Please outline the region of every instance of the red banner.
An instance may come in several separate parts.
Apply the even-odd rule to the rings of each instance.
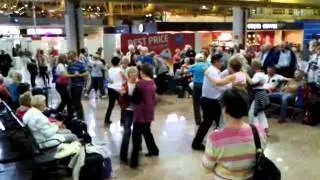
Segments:
[[[154,51],[158,54],[161,54],[166,53],[170,58],[174,55],[175,49],[179,48],[180,49],[182,50],[186,44],[190,44],[193,48],[194,46],[194,34],[192,33],[185,33],[169,34],[164,34],[125,34],[121,35],[121,48],[122,52],[127,52],[128,50],[128,44],[132,44],[136,46],[140,45],[145,46],[149,48],[149,51]]]

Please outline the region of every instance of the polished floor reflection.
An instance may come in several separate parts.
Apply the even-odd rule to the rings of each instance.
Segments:
[[[122,180],[150,180],[169,180],[173,179],[196,180],[211,179],[209,174],[205,172],[201,165],[202,152],[192,151],[190,145],[195,132],[196,128],[193,118],[191,99],[178,99],[174,96],[162,96],[158,98],[158,103],[156,111],[156,119],[153,124],[152,128],[155,138],[160,150],[160,156],[157,158],[148,158],[142,157],[141,166],[136,170],[132,170],[127,166],[120,164],[119,159],[119,151],[122,134],[122,129],[119,124],[120,112],[117,106],[112,115],[113,124],[108,128],[104,126],[103,121],[108,102],[94,99],[85,102],[86,117],[89,126],[90,132],[96,142],[101,143],[107,143],[113,154],[113,158],[114,178]],[[271,136],[268,140],[268,145],[266,151],[266,155],[272,159],[280,167],[284,180],[299,180],[303,179],[314,180],[319,179],[320,175],[318,168],[320,153],[320,131],[319,127],[311,127],[302,125],[297,121],[279,125],[275,119],[269,119],[271,126]],[[142,150],[146,151],[145,144]]]

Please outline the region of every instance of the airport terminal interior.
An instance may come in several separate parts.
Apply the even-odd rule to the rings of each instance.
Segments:
[[[320,152],[320,0],[127,0],[0,0],[0,180],[174,180],[178,179],[185,180],[318,180],[320,176],[318,169]]]

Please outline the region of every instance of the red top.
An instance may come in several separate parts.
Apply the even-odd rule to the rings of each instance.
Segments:
[[[138,92],[139,90],[140,98],[142,99],[140,99],[138,104],[134,104],[134,121],[140,123],[149,123],[154,120],[155,107],[156,103],[156,86],[153,80],[141,80],[137,82],[136,87],[135,87]]]

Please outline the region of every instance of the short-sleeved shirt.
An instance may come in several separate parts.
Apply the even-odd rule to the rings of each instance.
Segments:
[[[67,70],[69,74],[75,74],[77,71],[79,74],[84,73],[87,71],[84,64],[81,62],[77,60],[78,61],[76,61],[68,66]],[[77,77],[75,78],[71,78],[71,87],[83,87],[84,85],[84,77]]]
[[[267,89],[274,89],[278,87],[281,82],[282,80],[283,82],[284,77],[282,75],[274,74],[271,78],[269,75],[265,75],[266,81],[267,81],[264,87]]]
[[[144,56],[140,55],[142,56],[138,56],[137,59],[138,62],[141,62],[141,64],[145,64],[146,63],[153,65],[154,64],[153,59],[152,57],[148,55]]]
[[[66,73],[66,68],[64,64],[60,63],[59,63],[56,68],[56,74],[58,75],[62,75],[65,71]]]
[[[252,79],[253,84],[258,84],[260,85],[254,88],[255,89],[264,89],[264,86],[266,82],[266,78],[264,73],[262,72],[259,72],[255,73]]]
[[[102,74],[104,67],[104,66],[102,62],[100,61],[90,61],[89,64],[90,69],[91,69],[90,73],[91,77],[103,77],[103,72]]]
[[[206,75],[204,78],[202,89],[202,97],[206,98],[219,100],[221,96],[226,89],[231,88],[230,84],[223,86],[215,86],[211,83],[209,78]],[[208,73],[208,76],[212,79],[221,79],[220,72],[220,70],[213,66],[211,66],[207,69]]]
[[[204,75],[204,69],[209,66],[209,64],[202,62],[201,63],[197,63],[193,65],[189,66],[189,72],[192,73],[193,78],[193,82],[196,83],[203,83]]]

